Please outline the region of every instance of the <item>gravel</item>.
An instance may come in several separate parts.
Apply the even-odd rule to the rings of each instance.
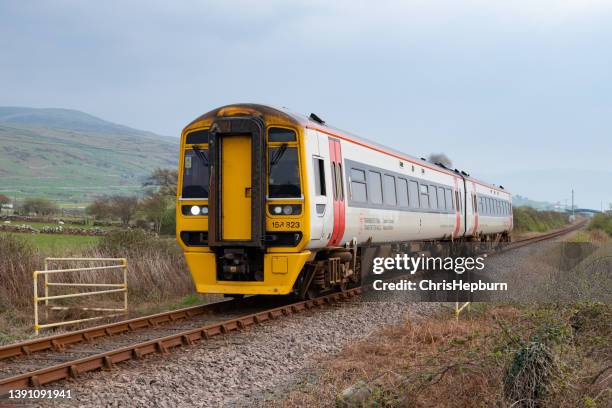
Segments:
[[[199,406],[204,407],[231,406],[247,406],[264,398],[278,396],[278,391],[299,380],[301,375],[322,355],[334,354],[353,341],[368,336],[372,331],[385,325],[401,322],[410,314],[429,311],[438,305],[431,303],[412,304],[403,302],[372,300],[366,296],[356,300],[344,302],[305,312],[270,322],[190,347],[180,348],[165,356],[151,356],[142,361],[130,361],[109,372],[84,374],[78,381],[70,380],[53,384],[48,388],[59,389],[71,389],[74,396],[71,400],[61,400],[61,406],[149,407],[153,406],[166,407]],[[39,406],[53,406],[53,401],[42,401]]]

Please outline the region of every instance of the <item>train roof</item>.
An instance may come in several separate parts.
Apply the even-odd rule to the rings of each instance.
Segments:
[[[280,116],[289,121],[304,127],[320,131],[329,135],[341,138],[392,155],[396,157],[433,170],[464,178],[468,180],[500,192],[512,194],[501,186],[497,186],[493,184],[487,183],[472,177],[467,172],[456,169],[451,169],[439,164],[430,162],[424,159],[415,157],[387,146],[378,143],[349,132],[339,129],[329,125],[322,120],[315,114],[311,114],[310,117],[297,113],[291,111],[287,108],[267,105],[248,103],[238,103],[224,106],[213,110],[202,115],[190,123],[187,128],[198,121],[215,116],[216,116],[224,110],[233,108],[253,110],[265,115]]]

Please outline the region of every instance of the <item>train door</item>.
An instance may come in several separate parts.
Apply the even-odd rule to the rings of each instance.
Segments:
[[[221,231],[223,240],[247,240],[251,239],[251,140],[251,136],[230,136],[221,138],[222,155],[221,159],[222,211],[222,226]]]
[[[309,152],[312,152],[312,173],[308,175],[314,182],[314,189],[311,194],[312,200],[310,208],[311,239],[315,247],[327,244],[331,237],[333,227],[334,213],[332,185],[329,147],[327,136],[320,134],[315,131],[311,131],[307,140]]]
[[[465,213],[464,190],[463,188],[464,184],[464,180],[462,179],[454,178],[454,183],[455,187],[454,191],[455,213],[455,228],[453,232],[453,238],[459,238],[464,236],[465,232]]]
[[[465,206],[465,236],[471,236],[473,231],[475,210],[474,205],[474,191],[471,183],[466,180],[464,186],[465,184],[465,198],[464,202]]]
[[[333,213],[333,229],[327,246],[339,246],[344,233],[345,225],[345,201],[343,183],[343,168],[340,140],[329,138],[330,164],[330,168],[332,179]]]

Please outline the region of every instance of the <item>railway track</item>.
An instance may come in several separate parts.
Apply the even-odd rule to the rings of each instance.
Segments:
[[[165,354],[175,347],[186,346],[247,327],[316,307],[351,298],[362,292],[363,288],[356,288],[340,293],[334,293],[310,300],[297,302],[284,298],[262,298],[258,296],[224,301],[166,312],[26,341],[0,347],[0,397],[10,390],[36,387],[69,378],[76,378],[89,371],[110,369],[120,362],[135,359],[141,359],[146,355],[156,353]],[[582,228],[587,220],[573,224],[568,228],[514,242],[503,249],[505,251],[556,238]]]

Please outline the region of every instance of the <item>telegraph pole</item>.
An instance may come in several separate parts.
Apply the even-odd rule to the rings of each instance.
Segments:
[[[574,189],[572,189],[572,217],[576,216],[575,215],[574,197]]]

